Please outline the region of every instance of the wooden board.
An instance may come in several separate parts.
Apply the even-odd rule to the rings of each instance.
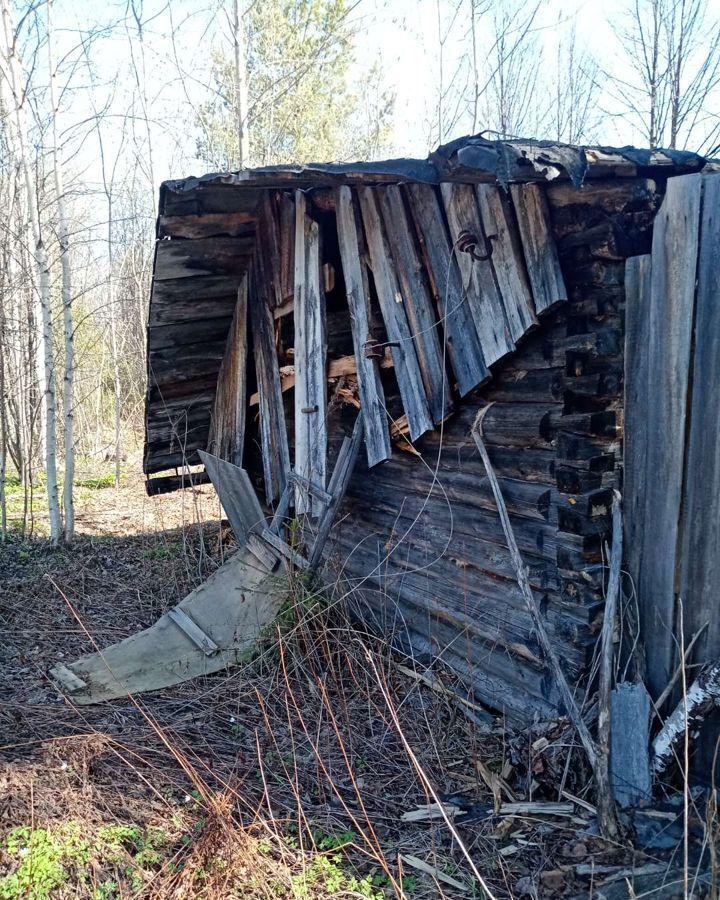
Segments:
[[[372,466],[391,457],[392,451],[388,429],[384,393],[379,371],[379,359],[366,355],[366,347],[371,338],[370,331],[370,296],[366,270],[361,258],[362,229],[358,219],[358,213],[350,187],[343,186],[335,190],[335,204],[339,246],[352,332],[359,392],[363,418],[368,466]]]
[[[379,213],[375,189],[363,187],[358,189],[358,193],[373,275],[383,317],[391,344],[395,371],[405,411],[410,427],[411,438],[415,439],[433,427],[419,365],[395,269]]]
[[[460,272],[450,242],[436,189],[432,185],[410,184],[405,187],[425,258],[425,266],[434,288],[442,316],[442,323],[449,356],[457,381],[459,393],[463,396],[487,379],[489,375],[467,300],[463,294]]]
[[[191,240],[172,239],[157,242],[153,277],[154,281],[203,275],[242,275],[248,268],[253,248],[254,238],[250,237],[237,238],[225,237],[214,237]]]
[[[253,290],[254,283],[252,278],[249,283],[249,304],[253,337],[253,345],[260,402],[260,426],[266,498],[269,504],[283,493],[290,468],[290,457],[274,335],[274,319],[269,307],[263,300],[263,293]]]
[[[245,277],[238,291],[238,296],[231,327],[227,337],[226,348],[219,372],[208,441],[208,450],[223,459],[229,460],[237,466],[242,466],[247,402],[247,277]]]
[[[648,347],[650,321],[652,256],[648,255],[627,259],[625,267],[625,339],[624,406],[623,479],[624,561],[634,584],[638,585],[642,563],[642,534],[644,526],[643,513],[646,469],[645,456],[648,443],[647,420],[645,412],[651,390]]]
[[[452,410],[452,400],[445,367],[445,357],[440,340],[439,323],[431,299],[426,277],[419,256],[405,209],[402,195],[398,184],[376,189],[381,214],[398,278],[428,401],[429,409],[434,422],[440,423]]]
[[[531,328],[537,324],[534,307],[514,211],[508,197],[500,188],[490,185],[476,185],[475,189],[485,234],[491,239],[492,253],[491,261],[501,295],[512,340],[516,343]]]
[[[243,469],[211,454],[201,450],[199,455],[211,480],[229,520],[238,543],[243,546],[251,532],[261,531],[265,524],[265,518],[247,472]]]
[[[510,188],[520,232],[521,240],[534,302],[535,311],[539,314],[559,303],[567,300],[567,293],[552,232],[547,201],[543,188],[535,184],[513,184]]]
[[[650,731],[650,697],[643,683],[622,682],[611,693],[611,721],[610,776],[613,796],[622,807],[637,806],[652,799],[652,782],[649,753]]]
[[[682,509],[679,594],[682,599],[686,645],[693,635],[707,625],[694,650],[693,662],[713,662],[720,658],[720,616],[717,611],[720,594],[720,521],[717,504],[720,500],[720,442],[717,437],[720,418],[720,248],[720,174],[703,175],[702,217],[698,259],[693,370],[692,375],[692,404],[685,465],[686,475]]]
[[[456,252],[463,286],[479,338],[486,364],[490,365],[512,351],[515,345],[510,333],[503,303],[490,259],[476,259],[468,252]],[[441,187],[452,242],[457,251],[463,233],[470,233],[477,241],[476,254],[482,256],[486,253],[485,239],[473,185],[444,183]]]
[[[648,388],[635,413],[629,411],[628,427],[632,428],[639,415],[645,417],[648,437],[644,449],[645,465],[643,481],[636,484],[636,491],[643,499],[638,510],[638,520],[643,523],[640,550],[641,565],[637,587],[641,613],[641,629],[647,646],[652,647],[647,672],[651,694],[657,696],[666,686],[674,668],[676,574],[680,509],[683,477],[688,387],[695,288],[702,175],[692,175],[668,180],[665,199],[655,222],[652,249],[651,296],[647,345],[627,348],[630,353],[646,353],[648,357]]]
[[[73,703],[83,705],[125,697],[130,694],[161,689],[229,668],[251,658],[259,640],[274,620],[287,596],[288,588],[286,581],[279,573],[269,574],[246,548],[235,555],[179,603],[177,608],[187,615],[195,624],[219,649],[209,656],[182,631],[167,613],[151,627],[67,665],[53,669],[51,673],[68,692]],[[61,668],[68,669],[76,681],[69,682]]]
[[[327,351],[325,320],[325,299],[322,292],[320,277],[320,239],[318,224],[307,214],[305,196],[301,190],[296,193],[295,272],[294,316],[295,332],[294,362],[295,374],[294,408],[295,414],[295,472],[324,490],[326,483],[327,434],[326,415],[327,400],[325,371]],[[295,508],[297,514],[309,513],[315,517],[325,509],[315,496],[310,496],[301,483],[296,483]]]

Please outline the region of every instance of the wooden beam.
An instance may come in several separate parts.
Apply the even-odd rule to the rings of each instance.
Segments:
[[[419,365],[397,276],[379,213],[375,188],[361,187],[358,192],[375,285],[392,352],[394,365],[404,409],[410,425],[411,438],[415,439],[433,427]]]
[[[536,314],[541,314],[556,304],[567,300],[567,293],[559,261],[556,244],[552,234],[548,204],[543,188],[535,184],[511,184],[510,189],[518,223],[530,284],[532,288]]]
[[[305,194],[298,190],[295,199],[296,220],[295,243],[295,353],[294,357],[295,373],[295,470],[299,475],[324,489],[326,481],[327,437],[326,409],[327,405],[325,367],[327,348],[325,321],[325,303],[320,280],[320,238],[318,224],[307,214]],[[295,509],[297,514],[308,513],[317,517],[324,508],[315,496],[309,496],[302,484],[297,482],[295,488]]]
[[[246,544],[249,533],[260,531],[265,525],[265,517],[247,472],[243,469],[202,450],[199,455],[215,488],[223,508],[227,515],[236,538],[240,545]]]
[[[364,413],[363,418],[368,466],[372,466],[391,457],[392,449],[388,431],[384,392],[379,372],[379,361],[373,356],[367,356],[366,351],[372,340],[370,330],[370,296],[366,269],[361,259],[365,248],[360,245],[363,235],[351,189],[345,185],[335,190],[335,201],[339,247],[350,317],[355,355],[353,359],[354,371],[346,374],[357,374],[361,407]],[[386,348],[386,359],[390,351]],[[330,367],[337,361],[330,361]]]
[[[429,409],[434,422],[441,422],[452,409],[452,396],[446,373],[444,356],[440,340],[439,322],[431,300],[426,277],[418,254],[400,190],[398,184],[376,189],[380,210],[398,278],[428,401]]]
[[[486,242],[473,185],[466,184],[445,184],[441,186],[451,236],[462,278],[463,285],[478,335],[486,364],[490,365],[514,350],[514,342],[510,333],[502,298],[495,278],[490,257],[485,258],[489,252],[489,246]],[[465,236],[475,244],[471,250],[463,251]]]

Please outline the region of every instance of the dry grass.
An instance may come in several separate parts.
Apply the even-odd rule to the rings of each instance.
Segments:
[[[400,669],[415,664],[394,654],[387,644],[349,620],[343,603],[329,603],[299,580],[262,652],[247,666],[150,695],[93,707],[75,708],[46,676],[53,663],[89,651],[88,640],[62,596],[67,597],[91,635],[103,646],[147,626],[233,550],[227,529],[221,529],[212,489],[146,500],[139,481],[128,480],[120,490],[99,491],[78,518],[80,537],[73,548],[51,551],[39,544],[11,544],[0,548],[0,618],[4,673],[0,709],[0,751],[5,762],[0,783],[0,898],[28,897],[149,898],[312,898],[589,896],[589,879],[577,875],[577,864],[648,863],[660,858],[605,844],[594,835],[589,815],[579,804],[570,818],[494,816],[497,799],[559,799],[562,790],[587,797],[586,774],[566,722],[550,723],[513,736],[498,722],[490,729],[480,727],[450,693],[436,693]],[[467,822],[402,822],[402,814],[441,797],[469,811]],[[435,876],[415,870],[404,859],[419,858],[437,870]],[[450,690],[456,687],[451,673],[436,671]]]

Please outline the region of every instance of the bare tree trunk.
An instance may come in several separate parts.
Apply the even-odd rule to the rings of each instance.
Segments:
[[[45,414],[45,458],[50,536],[52,543],[57,545],[61,532],[61,522],[58,495],[56,449],[56,408],[53,329],[51,303],[49,259],[44,242],[36,195],[36,185],[30,165],[22,79],[8,0],[0,0],[3,24],[3,72],[9,82],[14,106],[14,121],[18,149],[25,182],[28,217],[34,243],[34,252],[41,317],[41,345],[44,380],[43,406]]]
[[[74,534],[74,514],[73,491],[75,464],[74,433],[74,373],[75,365],[74,342],[74,329],[72,313],[72,276],[69,249],[69,237],[64,192],[63,173],[59,153],[57,120],[58,112],[56,83],[57,77],[53,55],[54,36],[52,18],[53,0],[47,0],[48,52],[50,87],[52,151],[57,213],[57,227],[62,278],[61,297],[62,301],[65,362],[63,386],[64,446],[64,481],[63,494],[64,528],[63,534],[65,542],[70,542]]]
[[[236,99],[236,109],[238,136],[238,160],[240,169],[250,166],[250,147],[248,123],[248,92],[244,29],[242,11],[242,0],[234,0],[234,20],[233,24],[234,32],[235,77]]]

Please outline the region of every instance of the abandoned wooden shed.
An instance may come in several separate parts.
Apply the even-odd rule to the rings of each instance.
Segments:
[[[678,597],[683,595],[686,627],[697,630],[709,609],[708,590],[720,580],[717,503],[701,509],[699,470],[717,496],[720,479],[718,451],[701,424],[703,408],[717,420],[720,392],[717,278],[708,262],[718,250],[718,183],[704,159],[692,153],[564,146],[543,142],[498,142],[473,136],[440,148],[426,160],[276,167],[167,182],[161,188],[148,334],[148,383],[144,464],[150,494],[222,477],[221,459],[242,467],[244,494],[256,489],[267,513],[298,518],[309,544],[333,490],[327,480],[360,408],[364,443],[322,553],[326,576],[362,618],[428,665],[438,657],[457,671],[476,700],[516,721],[556,714],[561,704],[520,593],[484,467],[469,431],[481,409],[483,434],[547,630],[571,683],[581,688],[603,614],[603,552],[613,488],[622,487],[624,436],[627,563],[638,591],[652,691],[660,694],[676,666]],[[221,619],[196,605],[191,617],[210,645],[195,636],[196,662],[172,659],[172,673],[155,686],[225,665],[240,645],[228,599]],[[720,627],[715,620],[694,647],[698,662],[720,654]],[[279,528],[262,527],[265,552],[290,556]],[[247,514],[236,527],[258,560],[264,556]],[[92,670],[75,665],[81,694]]]

